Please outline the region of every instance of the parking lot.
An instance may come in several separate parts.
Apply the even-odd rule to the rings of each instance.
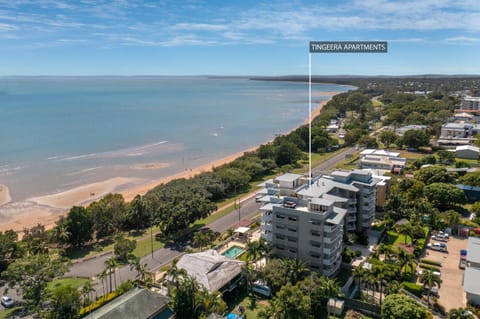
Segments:
[[[459,268],[460,252],[461,249],[466,249],[467,243],[467,238],[460,238],[451,236],[449,241],[447,243],[448,253],[427,249],[424,258],[441,262],[442,263],[441,272],[441,276],[442,282],[441,287],[439,290],[439,303],[444,306],[447,311],[451,309],[466,306],[466,299],[462,284],[463,270]],[[430,240],[431,244],[436,240]]]

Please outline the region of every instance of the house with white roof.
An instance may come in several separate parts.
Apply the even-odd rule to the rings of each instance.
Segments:
[[[373,149],[366,149],[360,153],[360,169],[369,169],[380,170],[384,172],[402,173],[406,166],[406,158],[400,157],[398,152],[393,152],[385,150]]]

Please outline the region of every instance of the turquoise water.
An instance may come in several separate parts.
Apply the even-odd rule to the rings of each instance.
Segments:
[[[63,191],[77,186],[118,176],[135,177],[145,181],[153,180],[192,168],[263,143],[300,125],[307,117],[308,85],[304,83],[253,81],[246,79],[212,79],[200,77],[0,77],[0,183],[9,186],[13,200],[21,200],[31,197]],[[313,85],[313,92],[330,91],[346,91],[351,87],[329,84]],[[314,103],[327,98],[320,94],[314,97]],[[138,169],[140,165],[150,165],[150,169]],[[161,168],[149,164],[161,164]]]
[[[244,248],[237,246],[233,246],[229,248],[224,252],[221,254],[224,256],[232,258],[235,258],[244,252],[245,250]]]

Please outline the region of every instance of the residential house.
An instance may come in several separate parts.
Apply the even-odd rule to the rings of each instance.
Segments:
[[[480,97],[464,97],[461,103],[460,108],[461,110],[465,110],[480,111]]]
[[[416,124],[412,125],[408,125],[400,127],[395,130],[396,135],[401,136],[402,136],[406,133],[405,132],[412,130],[419,130],[424,131],[428,128],[427,127],[426,125],[421,125]]]
[[[213,250],[208,250],[203,252],[187,254],[183,255],[178,261],[177,266],[180,269],[184,269],[187,273],[189,275],[195,278],[200,285],[204,287],[210,292],[218,291],[222,292],[229,292],[236,288],[238,282],[241,276],[242,267],[245,262],[224,256]]]

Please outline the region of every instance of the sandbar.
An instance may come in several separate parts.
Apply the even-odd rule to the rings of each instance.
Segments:
[[[10,202],[11,198],[10,196],[8,187],[4,185],[0,184],[0,206],[1,206]]]
[[[30,198],[28,201],[32,202],[38,205],[47,206],[58,208],[69,209],[75,205],[85,205],[106,195],[109,193],[115,192],[119,187],[134,183],[139,180],[135,178],[116,177],[107,180],[90,184],[80,186],[63,192],[39,197]]]

